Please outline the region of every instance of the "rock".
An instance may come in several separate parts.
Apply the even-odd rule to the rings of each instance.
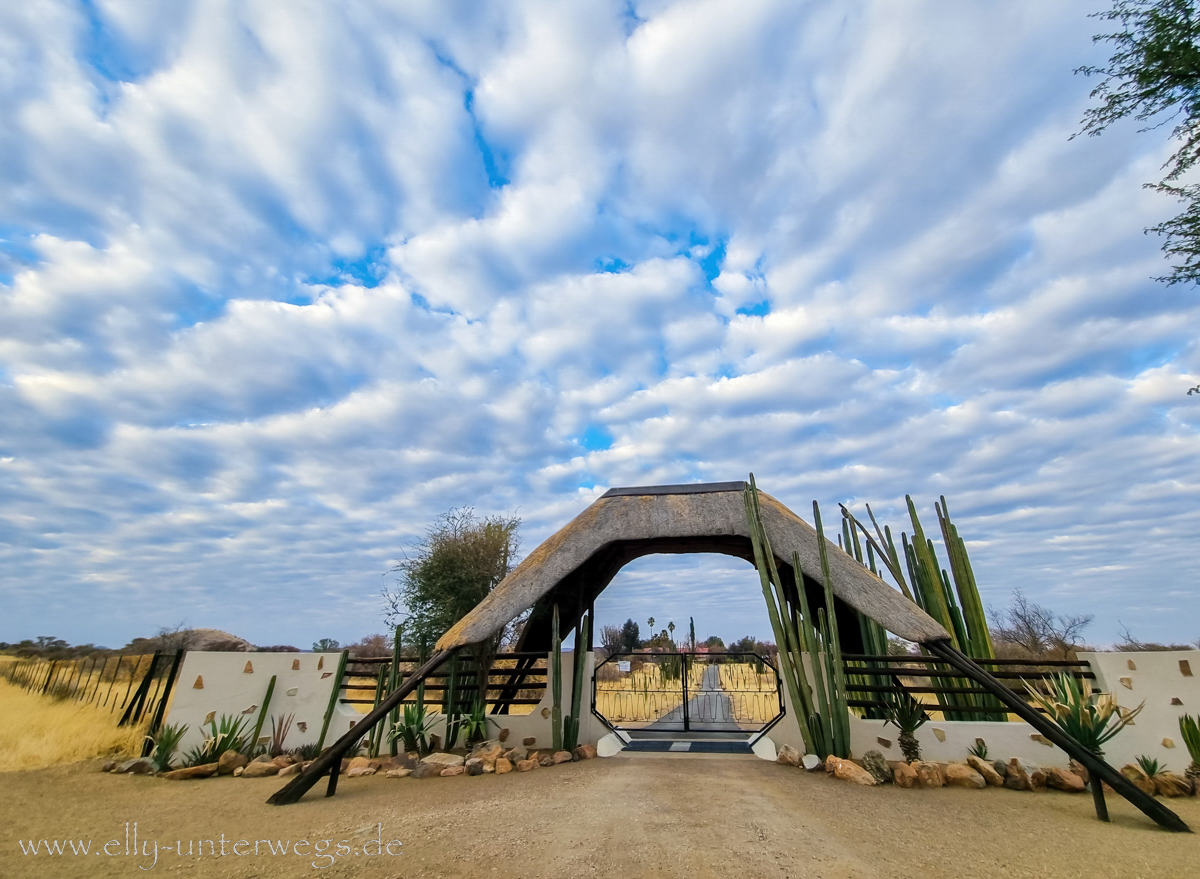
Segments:
[[[1072,759],[1070,762],[1070,770],[1082,779],[1085,785],[1089,784],[1090,778],[1090,772],[1084,765]]]
[[[298,774],[302,771],[302,767],[300,763],[294,763],[282,768],[281,768],[277,775],[280,777],[284,777]]]
[[[493,742],[485,742],[476,746],[471,753],[469,757],[481,759],[485,763],[494,763],[495,760],[502,755],[504,749],[497,743]]]
[[[458,765],[454,766],[449,766],[440,770],[440,775],[443,777],[450,777],[459,775],[463,775],[466,771],[464,765]]]
[[[447,753],[432,753],[421,760],[422,764],[438,764],[440,769],[453,766],[462,766],[465,762],[464,756]]]
[[[347,771],[346,776],[348,778],[363,777],[375,775],[378,771],[378,769],[369,765],[365,766],[353,767]]]
[[[552,756],[553,763],[556,765],[572,762],[572,753],[568,751],[557,751]]]
[[[1004,782],[1004,786],[1009,789],[1016,790],[1030,790],[1030,784],[1028,775],[1018,759],[1014,758],[1009,761],[1006,767],[1006,773]]]
[[[796,767],[800,765],[801,756],[797,749],[784,743],[779,749],[777,753],[776,762],[781,765]]]
[[[875,777],[869,772],[850,760],[830,756],[825,759],[826,772],[839,779],[867,786],[871,786],[879,784]]]
[[[974,755],[970,755],[967,760],[968,765],[983,777],[986,783],[991,786],[1002,787],[1004,784],[1004,777],[997,772],[992,764]]]
[[[271,762],[263,762],[253,761],[244,767],[241,777],[246,778],[252,778],[273,776],[279,773],[280,767]]]
[[[538,760],[539,765],[543,767],[549,767],[557,764],[552,755],[548,754],[540,757]]]
[[[893,780],[896,785],[902,788],[912,788],[916,786],[918,782],[918,777],[917,772],[914,766],[908,763],[903,762],[899,762],[893,765]]]
[[[473,776],[477,776],[483,774],[484,770],[484,761],[480,758],[469,758],[464,765],[468,775]]]
[[[520,772],[525,772],[537,768],[537,762],[532,759],[524,759],[526,760],[521,760],[516,763],[516,770]]]
[[[245,767],[238,767],[232,772],[232,777],[241,777],[244,773]]]
[[[1152,796],[1155,794],[1156,790],[1154,782],[1138,765],[1133,763],[1124,765],[1119,772],[1128,779],[1142,791]]]
[[[385,771],[385,777],[392,778],[403,778],[409,776],[414,770],[407,768],[395,768]]]
[[[926,761],[922,761],[915,764],[917,779],[919,786],[925,788],[939,788],[945,786],[946,778],[939,764]]]
[[[348,770],[350,766],[351,761],[346,758],[342,758],[340,762],[339,774],[345,774]]]
[[[351,759],[349,765],[345,771],[347,772],[358,769],[369,768],[371,763],[370,759],[364,756],[359,756]]]
[[[1082,778],[1073,771],[1052,767],[1046,770],[1046,783],[1048,787],[1065,792],[1080,793],[1085,791],[1085,784]]]
[[[1162,796],[1171,797],[1190,796],[1194,790],[1190,779],[1172,772],[1161,772],[1152,778],[1155,785],[1156,793]]]
[[[1037,768],[1028,773],[1029,777],[1030,791],[1043,792],[1047,789],[1047,772],[1039,768]]]
[[[162,777],[169,780],[187,780],[199,778],[207,778],[217,773],[218,769],[218,763],[210,763],[196,766],[178,769],[163,774]]]
[[[483,774],[495,773],[495,763],[490,764],[484,763],[482,768]]]
[[[423,762],[411,771],[411,777],[417,779],[422,779],[440,775],[441,770],[448,767],[437,763],[427,763]]]
[[[111,760],[106,762],[102,765],[101,770],[103,772],[110,772],[114,770],[117,766],[118,762],[114,760]]]
[[[498,734],[498,741],[502,743],[507,741],[511,731],[507,728],[501,728]]]
[[[273,763],[273,758],[266,754],[262,754],[254,758],[249,762],[256,763]],[[351,761],[352,765],[355,761]],[[364,759],[362,758],[355,758],[358,759]]]
[[[513,766],[509,760],[503,757],[499,757],[495,762],[494,767],[495,774],[504,774],[512,772]]]
[[[417,765],[418,761],[415,757],[403,752],[389,758],[382,768],[386,771],[394,769],[413,769]]]
[[[592,744],[581,744],[576,747],[573,752],[574,757],[581,760],[593,759],[597,757],[597,753],[596,746]]]
[[[529,737],[525,737],[522,741],[523,746],[527,748],[535,746],[537,741],[536,737],[531,736]]]
[[[801,758],[801,765],[806,771],[813,772],[817,771],[823,768],[822,762],[816,754],[808,753]]]
[[[1002,779],[1007,777],[1007,764],[998,759],[992,762],[993,768]]]
[[[504,752],[502,756],[514,763],[518,761],[526,759],[528,756],[528,752],[524,746],[518,745]]]
[[[237,768],[246,766],[250,760],[244,755],[235,751],[227,750],[218,758],[218,775],[232,775]]]
[[[155,772],[154,766],[148,758],[132,758],[124,761],[118,764],[111,772],[122,774],[151,775]]]
[[[983,775],[971,766],[965,763],[951,763],[946,766],[945,773],[946,783],[951,786],[956,786],[975,789],[982,789],[987,786],[987,782]]]
[[[279,755],[273,758],[272,762],[279,766],[281,770],[286,768],[292,765],[296,762],[295,759],[288,755]]]
[[[892,771],[880,750],[873,749],[866,752],[861,759],[862,767],[866,770],[881,784],[890,783],[893,777]]]

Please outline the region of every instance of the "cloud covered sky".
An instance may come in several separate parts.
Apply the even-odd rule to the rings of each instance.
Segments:
[[[741,479],[753,469],[761,486],[808,519],[816,498],[834,523],[839,500],[901,528],[906,491],[933,525],[933,502],[943,493],[969,548],[986,604],[1004,606],[1015,586],[1057,611],[1095,613],[1091,641],[1111,644],[1123,623],[1142,639],[1190,641],[1200,636],[1195,536],[1200,532],[1199,403],[1185,391],[1200,380],[1197,291],[1151,281],[1169,268],[1149,227],[1178,207],[1144,188],[1171,151],[1166,129],[1140,134],[1133,123],[1073,141],[1094,82],[1071,72],[1108,54],[1090,41],[1100,3],[776,2],[351,2],[30,0],[0,8],[0,560],[0,641],[43,634],[113,645],[177,622],[225,629],[262,644],[354,639],[379,629],[384,572],[439,513],[456,506],[521,516],[528,551],[610,486]],[[740,562],[692,556],[647,559],[624,571],[600,604],[602,623],[654,617],[725,637],[769,633],[752,569]]]

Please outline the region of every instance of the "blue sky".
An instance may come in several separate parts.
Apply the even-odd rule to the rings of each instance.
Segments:
[[[1197,291],[1152,282],[1168,268],[1148,227],[1173,215],[1177,205],[1146,189],[1171,151],[1166,128],[1139,134],[1134,123],[1072,141],[1095,83],[1071,71],[1106,56],[1091,40],[1101,3],[520,2],[317,3],[30,1],[0,9],[0,603],[0,641],[45,634],[114,645],[174,623],[225,629],[262,644],[354,639],[379,628],[385,571],[442,511],[460,506],[521,516],[528,551],[611,486],[742,479],[753,469],[761,486],[799,512],[867,502],[899,531],[907,492],[933,524],[933,502],[944,493],[969,548],[986,604],[1004,606],[1015,586],[1061,613],[1093,613],[1092,642],[1112,643],[1122,623],[1143,640],[1196,640],[1200,401],[1185,390],[1200,381]],[[768,633],[752,570],[740,562],[691,556],[648,559],[624,571],[601,603],[601,623],[654,617],[725,637]]]

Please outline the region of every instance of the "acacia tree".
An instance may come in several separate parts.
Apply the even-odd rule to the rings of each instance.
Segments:
[[[1087,75],[1102,75],[1106,77],[1090,94],[1102,103],[1086,111],[1082,133],[1099,136],[1111,123],[1127,117],[1146,122],[1170,110],[1170,115],[1142,130],[1157,128],[1174,119],[1179,119],[1171,135],[1180,145],[1163,166],[1168,172],[1161,182],[1145,186],[1177,198],[1185,204],[1184,212],[1172,219],[1146,230],[1165,235],[1164,252],[1181,263],[1174,265],[1169,275],[1155,279],[1169,284],[1200,281],[1200,184],[1180,185],[1181,176],[1200,160],[1200,25],[1193,0],[1116,0],[1112,9],[1090,16],[1119,24],[1119,32],[1094,35],[1093,42],[1112,42],[1116,48],[1105,67],[1083,66],[1075,71]]]
[[[1093,620],[1092,614],[1060,616],[1047,608],[1029,600],[1020,589],[1016,589],[1009,607],[1001,612],[993,608],[988,611],[994,621],[991,632],[999,653],[1018,658],[1037,658],[1053,654],[1065,659],[1083,647],[1082,634]]]
[[[416,644],[431,645],[488,595],[512,569],[519,545],[520,518],[500,516],[477,518],[472,508],[457,508],[439,516],[421,541],[415,544],[407,555],[390,570],[400,576],[395,589],[384,587],[385,619],[391,627],[403,622],[406,637]],[[493,657],[504,635],[503,630],[478,646],[475,652],[480,668],[490,668]]]

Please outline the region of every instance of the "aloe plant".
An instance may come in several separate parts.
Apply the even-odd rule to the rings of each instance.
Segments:
[[[976,757],[981,760],[987,760],[988,754],[988,748],[985,740],[981,738],[977,738],[973,746],[968,747],[968,754]]]
[[[460,722],[465,741],[469,745],[487,739],[488,723],[497,723],[486,715],[486,704],[481,700],[477,699],[470,712],[464,715]]]
[[[885,716],[885,725],[890,724],[896,727],[900,732],[898,743],[907,762],[916,762],[921,760],[920,744],[913,734],[928,721],[929,717],[924,708],[914,697],[897,684],[884,700],[883,712]]]
[[[437,721],[437,715],[427,712],[423,704],[408,703],[404,705],[402,721],[393,726],[389,734],[389,740],[402,739],[406,751],[415,751],[423,757],[429,752],[428,736]]]
[[[181,739],[188,729],[188,725],[175,725],[169,724],[163,726],[152,736],[145,737],[152,742],[153,747],[149,756],[154,767],[157,772],[165,772],[170,770],[173,756]]]
[[[290,713],[281,717],[271,716],[271,738],[268,752],[271,757],[279,756],[285,753],[284,744],[294,720],[294,713]]]
[[[1180,731],[1192,761],[1184,774],[1188,777],[1200,783],[1200,719],[1184,714],[1179,719]]]
[[[1147,755],[1138,755],[1135,759],[1138,766],[1144,771],[1146,775],[1152,778],[1165,771],[1166,767],[1158,762],[1158,760]]]
[[[209,722],[209,733],[203,744],[190,750],[184,759],[185,765],[192,766],[217,762],[226,751],[243,752],[248,748],[246,723],[248,718],[223,715]]]

